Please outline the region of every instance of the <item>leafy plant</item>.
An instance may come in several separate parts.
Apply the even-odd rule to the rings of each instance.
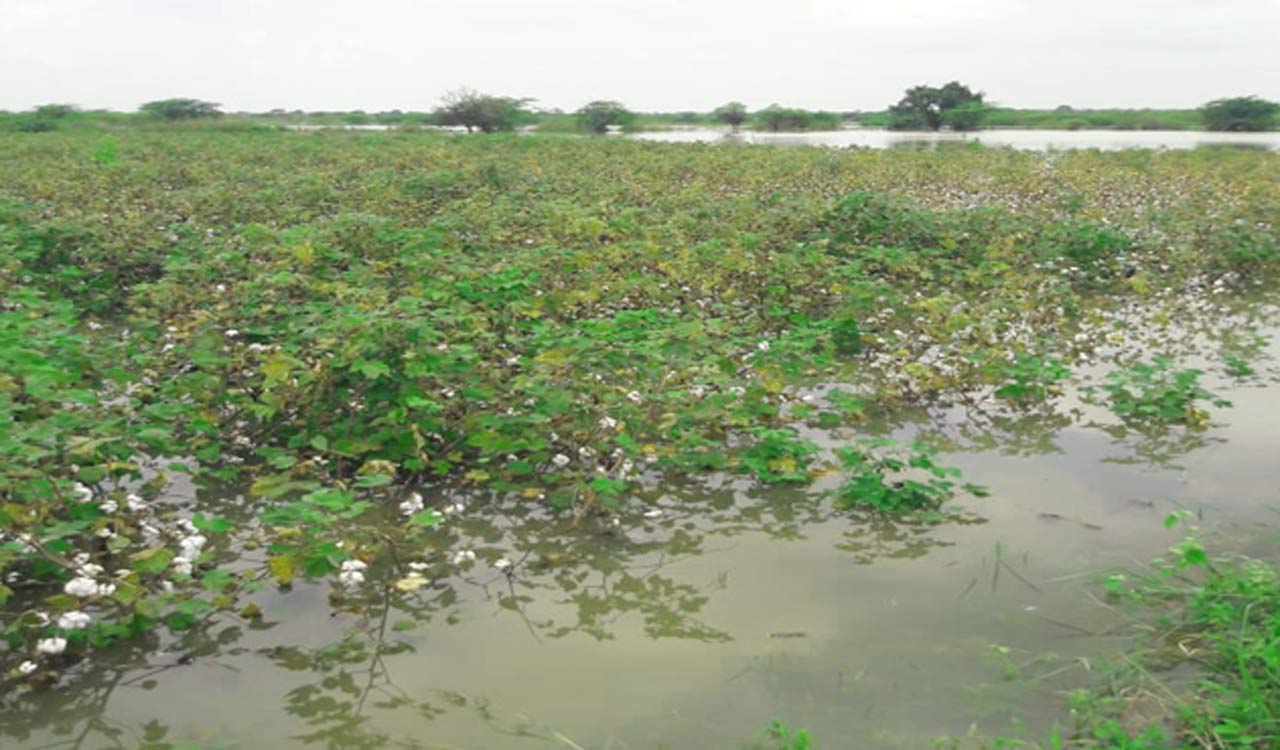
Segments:
[[[1058,391],[1058,384],[1070,377],[1070,371],[1060,359],[1041,355],[1024,355],[1017,355],[1014,363],[1004,364],[1002,376],[1004,383],[995,390],[994,395],[998,398],[1016,402],[1041,401]]]
[[[741,453],[741,469],[751,473],[766,484],[789,483],[807,483],[810,477],[807,471],[819,449],[810,441],[799,437],[795,430],[785,429],[759,429],[755,431],[753,443]]]
[[[793,729],[777,719],[772,719],[766,733],[767,737],[771,740],[776,750],[812,750],[811,738],[808,732],[802,729]]]
[[[861,446],[845,447],[837,451],[843,467],[850,475],[836,492],[837,504],[847,508],[861,508],[892,513],[906,513],[925,510],[934,510],[953,497],[958,488],[977,496],[986,496],[986,490],[970,483],[961,485],[954,481],[962,475],[959,469],[940,466],[934,459],[936,453],[924,444],[916,443],[904,447],[889,439],[877,439],[864,442]]]
[[[1201,386],[1199,382],[1202,371],[1188,368],[1175,371],[1169,358],[1158,357],[1151,364],[1138,362],[1126,369],[1111,373],[1100,390],[1109,395],[1112,410],[1124,419],[1139,421],[1148,420],[1182,424],[1193,427],[1203,427],[1208,419],[1208,413],[1197,405],[1199,401],[1209,401],[1213,406],[1221,408],[1231,406],[1230,402],[1215,395]]]

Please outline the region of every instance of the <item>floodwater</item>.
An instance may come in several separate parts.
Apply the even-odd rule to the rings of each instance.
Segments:
[[[1035,151],[1082,149],[1120,150],[1133,148],[1148,149],[1187,149],[1203,147],[1230,147],[1280,151],[1280,132],[1239,133],[1194,131],[1050,130],[1020,129],[992,129],[969,133],[892,131],[884,129],[860,128],[803,133],[731,132],[725,129],[705,128],[664,130],[615,136],[644,140],[678,143],[731,143],[797,146],[862,147],[878,149],[897,148],[933,148],[970,143]],[[362,131],[388,131],[390,126],[379,124],[353,125],[323,125],[295,124],[284,127],[299,131],[341,130]],[[466,133],[463,127],[422,126],[429,130],[458,133]],[[521,131],[528,135],[536,135],[535,131]]]
[[[1276,519],[1277,404],[1272,374],[1234,387],[1223,375],[1205,384],[1234,401],[1234,408],[1214,410],[1215,425],[1205,433],[1123,434],[1103,410],[1071,400],[1036,412],[919,410],[863,426],[859,434],[929,435],[950,446],[941,459],[991,491],[990,498],[953,501],[948,519],[930,527],[861,520],[794,490],[762,490],[736,480],[653,493],[647,516],[638,509],[578,524],[534,506],[472,496],[433,552],[432,585],[409,595],[381,587],[368,614],[331,613],[328,583],[257,594],[266,617],[259,623],[221,621],[177,641],[132,645],[73,674],[59,690],[0,700],[0,747],[10,750],[45,748],[374,748],[671,750],[750,747],[772,717],[811,730],[821,747],[922,748],[941,735],[1042,733],[1067,715],[1064,690],[1091,683],[1095,660],[1122,652],[1132,640],[1124,615],[1099,598],[1104,573],[1140,567],[1180,537],[1161,520],[1176,508],[1196,511],[1208,533],[1220,538],[1276,538],[1265,524]],[[244,499],[226,492],[202,495],[201,508],[231,515]],[[479,562],[454,568],[442,559],[449,545],[475,549]],[[508,576],[491,564],[503,555],[516,563]],[[830,445],[853,437],[839,432],[820,436]],[[1266,357],[1280,355],[1273,335]]]
[[[1082,149],[1117,150],[1132,148],[1159,149],[1184,149],[1214,146],[1225,146],[1271,150],[1280,150],[1280,132],[1240,133],[1185,131],[1059,130],[995,129],[966,133],[923,133],[864,128],[807,133],[768,133],[744,131],[735,133],[720,129],[697,129],[639,133],[630,136],[638,139],[671,142],[736,143],[877,148],[926,148],[969,143],[1036,151]]]

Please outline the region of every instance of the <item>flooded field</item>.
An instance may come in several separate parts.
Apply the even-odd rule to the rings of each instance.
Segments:
[[[753,489],[725,480],[715,489],[656,491],[649,512],[616,514],[587,528],[485,495],[453,494],[466,507],[452,523],[451,545],[477,554],[411,597],[396,596],[389,580],[370,613],[330,615],[327,586],[301,585],[288,594],[259,597],[267,618],[250,626],[215,624],[161,647],[123,653],[75,678],[69,688],[6,706],[5,747],[100,746],[111,737],[159,737],[178,746],[221,748],[299,747],[630,748],[742,747],[765,717],[780,716],[849,747],[919,748],[938,736],[1006,732],[1020,724],[1041,732],[1062,715],[1062,691],[1094,680],[1087,663],[1123,651],[1134,636],[1124,617],[1099,598],[1103,574],[1142,565],[1178,538],[1160,524],[1170,510],[1191,509],[1220,537],[1274,540],[1276,416],[1274,385],[1226,389],[1236,408],[1222,413],[1204,440],[1152,462],[1133,459],[1142,447],[1079,418],[1017,420],[997,430],[958,414],[909,414],[882,429],[905,433],[938,430],[974,448],[944,456],[992,492],[953,509],[956,518],[932,527],[851,520],[803,492]],[[245,499],[208,491],[189,507],[234,514]]]
[[[1115,150],[1132,149],[1184,149],[1219,146],[1271,150],[1280,150],[1280,132],[1240,133],[1188,131],[1057,130],[988,129],[970,133],[920,133],[867,128],[805,133],[730,132],[726,130],[697,129],[642,133],[630,136],[637,139],[679,143],[738,143],[876,148],[926,148],[969,143],[1037,151],[1083,149]]]
[[[1068,691],[1101,686],[1150,627],[1113,594],[1194,529],[1208,548],[1275,561],[1278,339],[1275,153],[1239,151],[1045,154],[975,150],[712,149],[615,139],[470,139],[390,133],[251,133],[12,140],[0,154],[4,304],[0,309],[0,404],[5,420],[0,510],[0,748],[416,748],[622,750],[777,747],[760,734],[772,718],[810,731],[822,747],[926,748],[939,737],[1041,741],[1069,721]],[[1186,669],[1163,677],[1172,694],[1202,677]]]

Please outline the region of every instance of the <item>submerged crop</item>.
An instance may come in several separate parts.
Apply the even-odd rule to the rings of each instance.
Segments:
[[[483,560],[463,549],[411,572],[389,562],[428,536],[447,534],[460,492],[487,492],[583,517],[621,512],[644,489],[714,473],[759,483],[803,486],[835,472],[840,505],[887,512],[929,510],[951,497],[954,477],[920,450],[904,459],[863,452],[823,453],[812,436],[840,433],[854,447],[865,415],[900,404],[973,403],[988,393],[1023,414],[1056,397],[1078,367],[1131,343],[1133,305],[1143,304],[1150,330],[1197,324],[1216,313],[1223,295],[1275,279],[1278,158],[1257,154],[1021,154],[1003,151],[925,153],[752,149],[508,138],[478,141],[421,135],[155,134],[112,135],[109,160],[98,135],[4,136],[0,225],[0,533],[1,671],[18,680],[43,680],[111,641],[185,630],[212,616],[255,618],[242,595],[307,576],[333,579],[337,606],[350,606],[387,569],[410,590]],[[209,516],[180,498],[187,483],[245,487],[243,516]],[[1194,383],[1173,377],[1174,397],[1205,398]],[[902,468],[926,472],[925,481],[896,476]]]

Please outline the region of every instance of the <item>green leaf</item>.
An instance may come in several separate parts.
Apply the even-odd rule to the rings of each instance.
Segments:
[[[370,380],[375,380],[381,377],[385,377],[390,375],[391,371],[390,367],[381,361],[360,359],[352,365],[352,369],[360,373]]]
[[[410,519],[409,523],[414,526],[423,527],[427,528],[437,526],[443,521],[443,517],[433,509],[429,508],[415,514]]]
[[[228,531],[232,528],[232,523],[229,519],[222,517],[217,517],[207,518],[202,514],[196,513],[192,520],[192,524],[198,529],[205,532],[214,533],[224,533]]]

